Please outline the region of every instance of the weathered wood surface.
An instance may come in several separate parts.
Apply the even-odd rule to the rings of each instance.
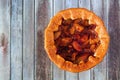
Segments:
[[[34,0],[24,0],[23,5],[23,80],[34,80],[34,71],[35,73],[34,67],[34,63],[35,65],[34,60],[34,53],[35,49],[34,42],[35,42],[34,39],[35,41],[34,36],[34,29],[35,31],[34,26],[35,26],[34,23],[34,16],[35,18],[34,14],[34,10],[35,12],[34,7]]]
[[[107,62],[108,66],[107,64],[108,69],[107,72],[108,76],[108,80],[120,80],[120,36],[119,38],[120,32],[120,0],[114,0],[113,2],[111,1],[108,2],[109,6],[108,7],[108,13],[109,11],[108,16],[108,29],[111,39],[110,45],[109,48],[108,55],[107,60],[108,58]]]
[[[120,80],[120,42],[119,44],[120,38],[119,39],[120,32],[120,0],[0,0],[0,80]],[[110,35],[111,39],[109,49],[107,54],[103,61],[98,65],[90,70],[79,73],[73,73],[65,71],[60,69],[54,64],[50,61],[44,49],[44,30],[49,22],[51,17],[55,15],[58,11],[68,8],[72,8],[70,7],[83,7],[88,9],[94,12],[103,20]]]
[[[50,73],[51,75],[51,70],[50,61],[44,49],[44,30],[46,27],[50,19],[51,13],[50,15],[51,11],[50,2],[47,0],[35,0],[35,41],[36,47],[35,51],[36,49],[35,54],[35,79],[38,80],[50,80],[51,78]]]
[[[22,55],[23,51],[23,4],[22,0],[12,0],[11,3],[11,20],[10,18],[11,22],[10,32],[11,40],[10,38],[11,49],[10,47],[11,51],[10,61],[11,69],[10,67],[11,71],[10,74],[11,80],[22,80],[23,76],[23,54]]]
[[[10,0],[0,0],[0,79],[3,80],[9,80],[10,78]]]

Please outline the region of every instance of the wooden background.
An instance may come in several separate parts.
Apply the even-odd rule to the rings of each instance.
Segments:
[[[120,80],[120,0],[0,0],[0,80]],[[63,9],[69,8],[71,7],[83,7],[88,9],[94,12],[104,20],[106,26],[111,38],[109,49],[107,54],[102,63],[101,63],[95,67],[90,70],[84,72],[78,73],[72,73],[58,69],[49,59],[44,49],[44,30],[47,25],[49,22],[51,17],[57,12]]]

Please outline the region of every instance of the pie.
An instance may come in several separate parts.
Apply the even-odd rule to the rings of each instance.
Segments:
[[[44,45],[46,52],[48,55],[51,61],[53,62],[61,69],[72,72],[79,72],[87,70],[95,66],[102,61],[104,57],[106,54],[108,47],[110,38],[109,37],[108,33],[104,24],[102,20],[92,12],[84,8],[72,8],[64,10],[63,10],[57,13],[50,21],[46,29],[45,30],[45,34]]]

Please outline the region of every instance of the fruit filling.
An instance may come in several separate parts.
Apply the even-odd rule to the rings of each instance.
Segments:
[[[84,19],[84,20],[80,18],[79,19],[71,20],[73,19],[68,19],[66,20],[62,19],[62,21],[61,25],[59,25],[58,31],[55,31],[54,33],[54,37],[55,45],[57,49],[57,53],[55,54],[59,54],[62,57],[67,61],[71,61],[72,63],[77,64],[81,61],[87,62],[88,61],[88,57],[90,56],[94,56],[94,54],[97,48],[100,44],[100,40],[99,40],[97,32],[95,31],[96,25],[97,24],[89,24],[89,20],[88,19]]]

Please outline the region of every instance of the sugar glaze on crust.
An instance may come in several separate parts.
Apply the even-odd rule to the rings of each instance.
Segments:
[[[84,8],[71,8],[69,9],[63,10],[57,13],[50,21],[50,22],[45,30],[45,33],[44,38],[45,36],[44,42],[44,46],[47,53],[51,61],[55,63],[60,69],[66,70],[72,72],[79,72],[90,69],[91,68],[95,66],[102,61],[107,51],[109,43],[109,39],[110,39],[104,24],[102,20],[92,12]],[[54,40],[54,32],[58,30],[59,26],[59,24],[60,26],[63,18],[66,20],[68,19],[72,19],[72,20],[80,18],[84,19],[88,19],[89,20],[89,24],[96,24],[97,26],[95,30],[98,34],[99,39],[101,43],[97,49],[94,54],[94,58],[93,56],[89,56],[88,61],[85,63],[84,61],[80,61],[79,64],[75,64],[69,61],[67,61],[62,57],[60,55],[56,54],[57,52],[57,51]]]

